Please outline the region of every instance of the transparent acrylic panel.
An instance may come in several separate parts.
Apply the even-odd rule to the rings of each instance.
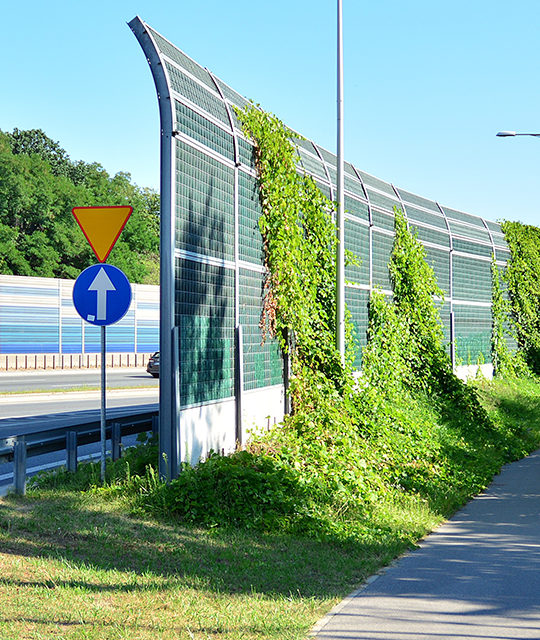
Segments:
[[[232,134],[228,133],[185,105],[178,101],[175,102],[177,125],[178,130],[219,153],[230,160],[234,160],[234,147]]]
[[[207,71],[188,57],[183,52],[163,38],[162,36],[150,28],[150,31],[160,51],[207,85],[210,88],[215,91],[216,87]]]
[[[462,256],[454,255],[452,260],[453,268],[453,299],[476,301],[481,302],[491,302],[492,296],[492,288],[491,265],[490,261],[482,261],[472,258]]]
[[[177,139],[176,144],[176,244],[177,248],[222,259],[234,260],[234,170]]]
[[[452,235],[459,235],[467,239],[473,239],[480,240],[487,244],[491,242],[489,234],[485,227],[474,227],[468,226],[449,220],[449,224]]]
[[[441,229],[447,231],[448,229],[446,222],[442,214],[439,215],[421,210],[411,205],[405,204],[405,211],[408,219],[416,222],[430,225]]]
[[[490,245],[476,243],[458,238],[453,238],[453,249],[456,251],[460,251],[468,253],[482,256],[487,257],[491,257],[493,253],[493,247]]]
[[[440,210],[436,202],[430,200],[399,188],[396,188],[400,196],[405,203],[411,203],[409,204],[420,206],[440,214]]]
[[[389,213],[380,211],[374,208],[372,208],[371,214],[373,226],[393,232],[395,228],[395,219],[394,215]]]
[[[345,219],[345,249],[351,251],[354,255],[359,264],[355,265],[350,264],[345,267],[345,279],[354,283],[369,285],[369,227],[355,222],[349,219]]]
[[[446,297],[450,290],[450,252],[430,247],[424,247],[425,251],[425,260],[430,265],[434,272],[439,288],[443,290]]]
[[[411,223],[410,222],[409,228],[413,234],[416,234],[417,238],[422,242],[427,242],[447,247],[450,247],[450,235],[441,230],[436,230]]]
[[[208,91],[202,86],[195,82],[189,77],[167,62],[165,65],[169,75],[172,89],[181,95],[185,97],[211,115],[230,126],[230,122],[226,108],[222,100],[217,96]]]
[[[369,200],[371,205],[377,206],[386,210],[392,214],[395,206],[397,209],[401,209],[401,203],[396,199],[390,198],[384,195],[374,191],[368,188]]]
[[[366,187],[372,187],[392,196],[395,198],[396,196],[395,192],[391,184],[385,182],[362,171],[359,171],[359,173],[363,182]]]
[[[257,179],[240,171],[238,178],[239,198],[238,204],[239,218],[239,254],[240,260],[255,263],[253,264],[262,265],[263,259],[263,242],[258,223],[262,210],[260,202],[260,193]]]
[[[349,196],[345,195],[345,211],[353,215],[358,218],[369,222],[369,211],[367,203],[363,202]]]
[[[387,290],[392,290],[388,266],[393,246],[394,238],[390,236],[372,231],[372,242],[373,254],[372,258],[373,278],[373,285]]]

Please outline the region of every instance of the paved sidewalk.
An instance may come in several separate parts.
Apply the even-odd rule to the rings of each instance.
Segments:
[[[314,629],[314,637],[323,640],[419,640],[476,639],[487,640],[540,639],[540,450],[525,459],[506,466],[489,488],[423,541],[418,548],[405,556],[375,579],[341,603]]]

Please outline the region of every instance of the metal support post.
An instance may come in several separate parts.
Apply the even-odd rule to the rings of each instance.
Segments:
[[[106,327],[104,324],[101,328],[101,401],[100,424],[101,448],[101,481],[104,482],[105,478],[106,441]]]
[[[343,362],[345,362],[345,313],[344,258],[345,254],[344,223],[345,216],[344,203],[344,142],[343,119],[343,36],[342,13],[342,0],[338,0],[337,7],[337,169],[337,200],[336,223],[337,230],[336,265],[336,347],[340,354]]]
[[[27,448],[25,438],[23,437],[15,441],[14,448],[14,472],[13,470],[15,493],[19,495],[24,495],[26,492],[26,476],[27,454]]]
[[[121,456],[121,436],[122,438],[121,429],[121,424],[117,422],[113,422],[111,429],[111,441],[112,459],[113,461],[118,460]]]
[[[66,461],[67,471],[75,473],[77,470],[77,431],[68,431],[66,434]]]
[[[236,361],[235,365],[235,385],[236,407],[236,422],[235,437],[237,445],[243,443],[242,416],[242,406],[244,382],[244,371],[243,366],[244,362],[243,351],[243,330],[240,324],[236,326],[235,334],[236,342],[235,357]]]

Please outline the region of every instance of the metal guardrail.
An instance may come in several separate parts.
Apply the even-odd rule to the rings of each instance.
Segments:
[[[0,439],[0,463],[14,462],[13,474],[15,493],[24,494],[26,490],[26,478],[27,458],[47,453],[66,450],[66,466],[69,471],[77,471],[77,450],[78,446],[100,441],[100,418],[73,425],[63,426]],[[122,437],[152,430],[156,433],[158,426],[158,410],[153,410],[119,416],[107,421],[106,429],[107,439],[111,439],[112,447],[112,460],[118,459],[121,454],[121,443]]]

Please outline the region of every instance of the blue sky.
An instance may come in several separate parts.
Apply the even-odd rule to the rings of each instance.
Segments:
[[[65,148],[73,160],[98,161],[110,172],[128,171],[138,185],[157,188],[159,175],[159,120],[155,89],[145,58],[127,24],[136,14],[242,94],[278,115],[285,123],[334,152],[336,133],[336,0],[273,0],[269,2],[206,0],[195,2],[109,0],[29,1],[2,3],[0,128],[4,130],[40,128]],[[536,0],[454,0],[447,2],[412,0],[344,1],[345,111],[345,158],[362,170],[445,205],[492,219],[512,219],[540,226],[540,137],[495,138],[497,131],[505,129],[540,133],[540,2]]]

